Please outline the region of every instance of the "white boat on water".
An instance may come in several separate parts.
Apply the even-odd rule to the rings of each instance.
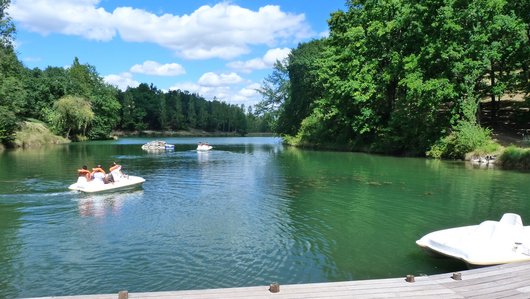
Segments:
[[[510,213],[505,213],[499,221],[486,220],[478,225],[474,225],[447,229],[436,231],[428,234],[415,242],[428,252],[438,255],[451,257],[462,260],[472,267],[494,265],[515,262],[530,261],[530,226],[523,226],[521,218],[518,214]]]
[[[486,155],[488,156],[483,156],[473,157],[469,160],[474,164],[483,165],[491,165],[495,164],[496,158],[496,156]]]
[[[165,141],[160,141],[156,140],[158,141],[151,141],[143,145],[142,144],[142,149],[145,150],[149,151],[152,150],[172,150],[174,149],[174,145],[166,143]]]
[[[139,185],[146,181],[141,177],[129,175],[121,175],[117,180],[115,177],[114,182],[105,183],[101,180],[95,180],[88,181],[83,177],[79,177],[77,182],[69,186],[69,189],[79,191],[90,193],[96,192],[107,191]]]
[[[212,148],[214,148],[207,143],[199,143],[197,147],[197,151],[208,151],[212,149]]]

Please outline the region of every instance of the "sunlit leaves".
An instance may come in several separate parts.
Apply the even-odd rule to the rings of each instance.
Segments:
[[[334,13],[329,20],[330,33],[321,56],[317,58],[316,85],[324,90],[318,99],[312,99],[311,114],[302,122],[296,140],[300,142],[357,144],[364,148],[368,146],[378,151],[421,154],[432,145],[463,123],[475,125],[480,100],[489,95],[493,100],[508,92],[524,92],[530,89],[530,44],[528,38],[530,34],[529,14],[519,11],[530,6],[523,1],[489,0],[462,1],[458,0],[435,0],[415,1],[403,0],[381,1],[372,0],[360,1],[347,1],[348,11]],[[288,66],[290,79],[305,75],[292,73]],[[290,101],[284,101],[278,110],[285,109]]]
[[[85,135],[86,129],[94,119],[95,115],[92,110],[90,102],[83,98],[75,96],[65,96],[54,103],[53,108],[53,112],[52,123],[57,132],[64,134],[66,138],[70,138],[70,133]]]

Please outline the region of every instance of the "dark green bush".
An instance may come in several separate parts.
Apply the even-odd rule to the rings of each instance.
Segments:
[[[530,149],[526,149],[520,148],[514,146],[510,146],[498,157],[498,161],[497,163],[505,169],[511,169],[530,170]]]
[[[466,154],[478,148],[486,146],[488,144],[492,143],[491,134],[490,130],[483,128],[476,124],[468,122],[461,122],[455,126],[452,132],[447,136],[436,142],[426,154],[430,157],[437,158],[460,159],[464,159]]]

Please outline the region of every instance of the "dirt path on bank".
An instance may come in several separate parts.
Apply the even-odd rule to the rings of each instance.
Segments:
[[[504,146],[508,146],[513,145],[526,148],[530,147],[530,102],[521,97],[517,98],[502,99],[498,104],[498,108],[495,113],[491,102],[481,102],[480,115],[481,125],[491,129],[494,140]]]

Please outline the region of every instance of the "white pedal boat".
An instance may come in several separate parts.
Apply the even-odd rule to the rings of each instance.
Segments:
[[[197,147],[197,151],[208,151],[212,149],[213,147],[207,144],[199,144]]]
[[[173,144],[169,144],[164,141],[151,141],[147,143],[143,145],[142,144],[142,149],[148,151],[153,151],[170,150],[174,150],[174,146]]]
[[[470,267],[485,266],[515,262],[530,261],[530,226],[523,226],[521,218],[518,214],[507,213],[502,216],[500,221],[487,220],[477,225],[468,226],[446,229],[433,232],[428,234],[416,241],[417,245],[429,252],[438,255],[451,257],[462,260],[467,263]]]
[[[89,193],[107,191],[139,185],[146,181],[141,177],[129,175],[123,175],[117,181],[104,184],[102,181],[93,180],[88,183],[84,177],[80,177],[77,182],[69,186],[69,189],[72,190],[80,191]]]

